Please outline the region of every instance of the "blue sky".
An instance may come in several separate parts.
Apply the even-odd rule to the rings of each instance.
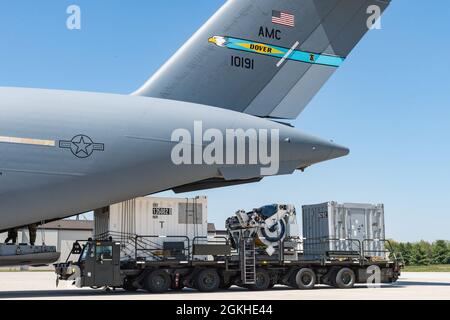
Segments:
[[[450,2],[446,0],[421,1],[417,0],[395,0],[384,16],[382,22],[383,29],[370,32],[355,49],[344,64],[293,124],[300,129],[347,146],[352,150],[350,156],[314,166],[305,172],[288,176],[268,178],[257,184],[200,192],[183,196],[208,195],[210,221],[223,228],[225,218],[239,209],[248,209],[271,203],[294,203],[299,209],[301,205],[328,201],[385,203],[387,236],[401,240],[434,240],[440,238],[450,239],[450,208],[446,202],[450,197],[450,60],[447,55],[450,51]],[[223,4],[223,0],[146,0],[115,1],[110,0],[34,1],[16,0],[0,2],[0,86],[14,86],[110,92],[127,94],[138,88]],[[71,4],[80,5],[82,12],[82,31],[69,31],[66,27],[66,9]]]

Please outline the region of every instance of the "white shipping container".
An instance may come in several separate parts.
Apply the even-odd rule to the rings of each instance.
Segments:
[[[304,248],[305,256],[316,256],[323,255],[331,251],[349,251],[360,252],[363,247],[365,256],[370,257],[380,257],[385,258],[384,245],[385,234],[384,213],[384,207],[381,203],[377,205],[349,203],[339,204],[336,202],[328,202],[322,204],[302,206]]]
[[[148,237],[143,239],[147,244],[151,243],[153,249],[167,249],[167,245],[182,245],[186,248],[192,246],[195,237],[207,237],[207,197],[183,198],[142,197],[112,205],[106,208],[101,209],[94,211],[95,229],[95,233],[97,236],[102,234],[109,233],[113,235],[126,234],[132,236],[136,235]],[[195,243],[202,243],[207,240],[198,239]]]
[[[95,234],[101,234],[107,232],[114,232],[151,236],[186,236],[191,239],[197,236],[207,236],[207,197],[199,197],[191,199],[183,198],[168,198],[142,197],[112,205],[107,208],[95,211]]]

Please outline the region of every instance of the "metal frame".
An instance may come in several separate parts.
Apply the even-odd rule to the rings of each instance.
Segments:
[[[352,260],[356,264],[362,266],[376,264],[388,264],[403,265],[401,254],[395,252],[389,240],[381,239],[366,239],[362,241],[355,239],[343,239],[325,238],[307,239],[295,237],[290,237],[278,242],[277,259],[273,260],[255,259],[256,266],[264,266],[273,265],[286,266],[303,265],[305,264],[326,266],[332,264],[345,264]],[[135,235],[132,237],[134,248],[134,261],[127,261],[145,266],[172,266],[176,265],[189,266],[195,266],[217,264],[221,264],[227,271],[232,270],[229,266],[241,265],[236,259],[239,255],[239,251],[231,254],[222,256],[224,260],[203,261],[195,259],[196,255],[194,254],[193,245],[200,240],[206,240],[210,243],[219,242],[229,245],[230,241],[227,237],[221,236],[210,238],[211,237],[199,236],[195,237],[191,240],[186,236],[165,236],[149,235],[145,236]],[[322,251],[316,255],[320,258],[308,260],[304,258],[304,246],[302,250],[293,249],[300,257],[296,260],[285,261],[285,242],[296,242],[304,245],[305,240],[317,240],[318,244],[322,244],[340,241],[349,241],[352,247],[355,246],[358,248],[356,257],[344,257],[340,259],[338,256],[333,259]],[[139,241],[143,239],[163,239],[182,239],[186,245],[183,249],[186,260],[169,259],[172,257],[158,256],[151,254],[156,251],[163,251],[161,245],[151,242]],[[106,240],[107,237],[112,237],[112,241],[121,242],[116,238],[128,239],[133,235],[115,233],[114,236],[109,233],[97,236],[91,241],[99,241]],[[387,259],[376,261],[370,261],[366,259],[365,254],[371,252],[379,252],[388,253],[392,259]],[[372,241],[380,241],[389,245],[384,250],[365,250],[364,244]],[[139,252],[148,252],[156,260],[148,261],[143,257],[139,256]],[[143,245],[147,244],[152,245],[157,245],[160,247],[147,248]],[[67,263],[72,254],[72,249],[66,260]],[[86,242],[90,240],[77,240],[77,242]]]
[[[137,263],[139,257],[138,254],[139,251],[144,252],[149,252],[155,257],[159,257],[161,261],[167,260],[169,259],[164,259],[164,254],[162,257],[154,255],[153,252],[163,251],[165,249],[160,247],[152,248],[142,248],[142,243],[139,242],[139,239],[163,239],[167,238],[172,239],[178,238],[179,239],[184,239],[183,243],[187,242],[187,248],[186,245],[183,249],[183,252],[185,252],[185,256],[189,259],[191,255],[191,251],[190,240],[187,236],[158,236],[150,235],[146,236],[136,235],[135,238],[135,260]],[[159,245],[155,243],[151,244],[157,245]]]

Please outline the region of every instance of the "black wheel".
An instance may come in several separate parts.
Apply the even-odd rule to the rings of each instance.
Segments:
[[[170,277],[169,275],[166,271],[162,270],[155,270],[148,274],[144,280],[144,286],[146,290],[152,293],[163,293],[168,291],[171,285]]]
[[[311,269],[307,268],[303,268],[298,271],[298,272],[296,276],[296,283],[298,288],[304,290],[310,289],[314,288],[314,287],[316,283],[316,277],[315,272]]]
[[[354,287],[356,281],[356,277],[354,271],[348,268],[342,268],[337,272],[335,280],[336,287],[343,289],[346,289]]]
[[[216,270],[212,269],[206,269],[201,271],[200,271],[196,277],[195,281],[195,285],[196,289],[202,292],[212,292],[218,290],[220,285],[220,278]]]
[[[127,277],[127,278],[124,279],[124,282],[122,287],[125,291],[130,292],[135,292],[139,289],[137,287],[133,286],[133,279]]]
[[[257,269],[256,272],[256,279],[255,284],[252,284],[248,286],[249,289],[255,291],[263,291],[268,289],[271,283],[271,278],[269,272],[264,269]]]

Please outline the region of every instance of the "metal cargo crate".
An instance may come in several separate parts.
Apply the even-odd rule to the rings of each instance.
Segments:
[[[339,204],[335,201],[314,205],[307,205],[302,207],[304,250],[305,256],[313,257],[324,256],[348,256],[356,255],[363,252],[366,257],[376,258],[375,257],[385,258],[385,251],[384,242],[385,236],[384,207],[381,203],[377,205],[349,203]]]

